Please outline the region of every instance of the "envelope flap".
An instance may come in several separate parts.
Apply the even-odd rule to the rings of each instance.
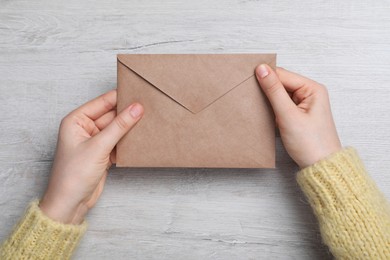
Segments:
[[[205,108],[217,99],[238,85],[254,75],[254,71],[256,66],[262,63],[266,63],[275,68],[276,58],[276,54],[119,54],[117,60],[160,90],[187,109],[193,113],[197,113]]]

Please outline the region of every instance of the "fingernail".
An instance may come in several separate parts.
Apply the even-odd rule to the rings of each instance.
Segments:
[[[130,111],[131,116],[135,119],[139,118],[143,112],[143,108],[140,104],[136,103],[131,106]]]
[[[257,69],[256,71],[257,75],[261,78],[265,78],[269,73],[267,67],[263,64],[261,64]]]

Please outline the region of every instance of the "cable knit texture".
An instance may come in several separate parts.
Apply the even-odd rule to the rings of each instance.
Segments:
[[[325,244],[327,244],[335,258],[340,259],[390,259],[390,207],[385,197],[379,190],[374,182],[368,175],[356,151],[352,148],[347,148],[298,172],[297,180],[312,207],[319,222],[322,237]]]
[[[24,216],[14,229],[13,233],[11,235],[3,244],[0,249],[0,259],[33,259],[69,259],[80,239],[85,232],[87,225],[85,221],[80,225],[76,225],[64,224],[56,222],[44,215],[38,206],[38,200],[34,200],[30,205]]]

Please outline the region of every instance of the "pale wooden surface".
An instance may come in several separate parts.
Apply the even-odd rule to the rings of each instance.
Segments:
[[[390,2],[382,0],[314,1],[203,1],[124,1],[43,1],[0,0],[0,196],[1,225],[0,240],[5,238],[31,199],[41,195],[46,185],[55,147],[58,124],[66,113],[93,97],[114,87],[116,83],[116,53],[203,53],[278,52],[278,64],[318,80],[328,86],[338,130],[344,145],[352,145],[358,149],[371,174],[387,197],[390,197],[390,180],[388,176],[390,165]],[[102,199],[89,215],[89,229],[75,255],[75,259],[260,259],[330,259],[330,255],[322,244],[316,222],[295,181],[294,173],[297,169],[277,139],[277,170],[245,170],[169,169],[159,170],[137,169],[112,169]]]

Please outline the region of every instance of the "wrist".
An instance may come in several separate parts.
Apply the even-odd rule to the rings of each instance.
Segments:
[[[68,200],[55,199],[45,194],[39,203],[39,207],[44,214],[48,217],[55,221],[60,222],[66,224],[72,224],[76,225],[81,224],[84,220],[84,218],[88,211],[87,207],[81,203],[72,203]]]
[[[336,145],[327,149],[320,150],[316,153],[312,153],[310,159],[303,161],[300,163],[298,163],[299,167],[302,169],[303,169],[312,165],[332,155],[333,154],[338,152],[342,150],[342,148],[341,144],[337,145]]]

